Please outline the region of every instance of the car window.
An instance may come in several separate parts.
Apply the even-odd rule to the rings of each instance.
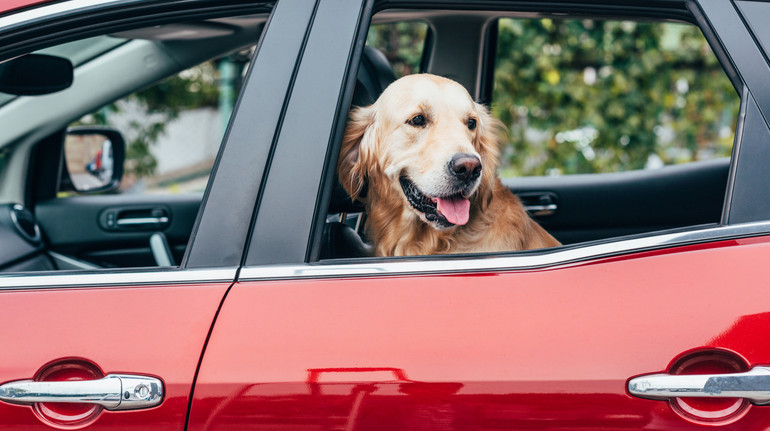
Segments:
[[[698,26],[683,21],[654,18],[586,18],[582,13],[571,19],[567,13],[537,15],[488,11],[455,11],[384,10],[373,17],[366,44],[385,55],[381,58],[365,49],[337,166],[337,178],[318,250],[319,259],[378,256],[517,251],[614,239],[720,223],[728,180],[728,171],[741,101],[736,88]],[[473,195],[436,189],[440,174],[421,180],[438,151],[421,149],[413,162],[403,160],[423,138],[411,137],[408,127],[431,130],[438,108],[419,108],[409,119],[398,112],[371,112],[409,105],[409,95],[420,93],[420,86],[411,87],[391,103],[362,110],[359,93],[373,88],[367,82],[379,79],[387,82],[417,74],[417,70],[457,82],[477,101],[491,100],[486,108],[499,123],[497,163],[462,161],[468,170],[457,168],[450,176],[476,171],[481,165],[492,166],[506,188],[517,196],[509,201],[514,209],[521,207],[533,224],[523,230],[540,238],[539,242],[502,244],[491,240],[478,247],[465,247],[469,236],[478,237],[491,226],[469,228],[466,238],[453,237],[451,232],[463,232],[490,200],[476,210]],[[419,68],[405,74],[393,61],[414,57],[413,46],[424,46]],[[426,23],[427,43],[408,23]],[[434,163],[439,171],[456,163],[453,158]],[[384,147],[403,141],[397,152],[387,152]],[[400,123],[382,124],[385,118],[401,118]],[[472,117],[466,127],[473,131],[478,122]],[[516,221],[507,226],[514,230],[526,222]],[[373,174],[392,179],[390,186]],[[381,136],[392,130],[399,131],[386,139]]]
[[[492,112],[506,127],[501,173],[504,177],[614,172],[638,169],[652,169],[664,166],[730,156],[740,101],[737,93],[699,29],[687,23],[581,19],[525,19],[503,18],[498,21],[497,54],[495,62]]]
[[[153,17],[152,26],[120,27],[100,36],[89,30],[80,37],[67,36],[67,42],[48,46],[30,45],[29,54],[18,57],[30,61],[10,63],[12,67],[72,63],[70,85],[42,91],[33,79],[33,91],[17,92],[18,84],[4,84],[5,97],[0,97],[0,123],[6,125],[0,137],[0,218],[12,221],[0,226],[0,235],[10,239],[0,256],[0,272],[181,266],[202,203],[205,190],[257,43],[272,10],[267,2],[241,7],[237,15],[206,4],[191,4],[175,12],[185,17],[179,22],[171,11],[160,21]],[[53,75],[63,81],[66,69]],[[196,12],[194,21],[190,16],[191,9]]]
[[[126,142],[126,154],[123,178],[119,189],[120,193],[157,194],[200,193],[204,190],[243,80],[244,72],[254,48],[248,47],[182,71],[116,101],[104,106],[72,123],[70,127],[87,126],[107,126],[120,130]],[[92,156],[84,162],[68,164],[70,171],[97,161],[96,157]],[[83,169],[96,175],[94,170]],[[70,196],[65,191],[62,196]]]

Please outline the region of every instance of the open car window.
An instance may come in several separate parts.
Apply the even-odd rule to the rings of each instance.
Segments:
[[[72,123],[69,127],[111,127],[121,131],[126,141],[126,154],[124,172],[118,192],[133,194],[158,194],[203,193],[242,84],[245,70],[253,52],[254,47],[247,47],[189,68],[91,112]],[[89,164],[97,161],[96,154],[79,154],[81,160],[66,160],[72,176],[75,169],[82,174],[98,175],[95,169],[88,170]],[[60,191],[60,197],[72,196],[74,192]],[[65,150],[65,157],[70,156]]]
[[[370,79],[372,58],[394,60],[393,45],[382,41],[400,41],[396,51],[407,57],[414,46],[425,46],[420,71],[444,76],[459,82],[476,100],[490,100],[489,109],[502,125],[498,171],[504,185],[518,196],[530,217],[564,245],[652,236],[678,229],[720,225],[741,100],[731,80],[698,26],[682,21],[633,16],[627,18],[575,17],[476,11],[479,16],[459,24],[461,11],[400,11],[384,11],[374,17],[357,80],[360,85]],[[376,235],[365,206],[367,182],[363,182],[363,199],[352,199],[335,184],[317,255],[320,259],[376,256]],[[427,43],[411,34],[410,22],[426,22],[431,33]],[[390,211],[410,211],[422,204],[407,196]],[[353,95],[353,106],[365,106],[377,97],[361,98],[359,85]],[[391,81],[402,76],[403,67],[390,65],[393,73],[374,73]],[[459,32],[471,36],[464,42],[450,36]],[[388,39],[382,38],[383,23],[387,23]]]

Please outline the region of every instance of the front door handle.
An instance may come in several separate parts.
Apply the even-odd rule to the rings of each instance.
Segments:
[[[757,405],[763,405],[770,404],[770,367],[758,366],[746,372],[730,374],[678,375],[662,374],[654,374],[633,378],[628,383],[628,392],[635,396],[648,399],[661,400],[682,397],[742,398],[746,399]]]
[[[59,403],[78,403],[97,404],[108,410],[132,410],[153,407],[159,405],[163,399],[164,387],[162,381],[157,378],[145,376],[117,374],[109,374],[103,378],[96,380],[66,381],[43,381],[23,380],[10,382],[0,385],[0,400],[10,403],[26,405],[38,403],[54,402]]]

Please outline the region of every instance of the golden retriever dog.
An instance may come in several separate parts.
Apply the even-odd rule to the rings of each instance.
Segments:
[[[372,105],[352,110],[345,133],[338,165],[340,182],[351,197],[364,203],[368,215],[367,228],[378,256],[428,255],[435,254],[524,250],[557,246],[561,244],[528,216],[519,199],[504,186],[497,176],[499,122],[490,115],[485,107],[474,102],[464,87],[452,80],[429,74],[417,74],[404,77],[392,83]]]

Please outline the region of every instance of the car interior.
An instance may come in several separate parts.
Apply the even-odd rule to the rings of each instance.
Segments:
[[[268,16],[267,12],[248,15],[217,17],[201,21],[166,24],[91,37],[36,51],[69,59],[74,67],[74,80],[67,90],[30,97],[0,94],[0,122],[6,125],[0,144],[0,195],[5,203],[0,209],[0,229],[4,246],[0,252],[0,272],[59,270],[157,266],[158,262],[151,246],[152,234],[163,233],[163,245],[168,244],[172,264],[181,260],[201,203],[201,193],[161,195],[110,193],[75,193],[65,187],[69,179],[63,162],[62,145],[72,123],[87,114],[140,89],[201,63],[254,45],[259,38]],[[153,216],[162,222],[143,224],[134,222]],[[108,225],[108,218],[115,217],[115,226]]]
[[[74,67],[74,80],[67,90],[39,96],[0,95],[0,124],[5,124],[0,143],[0,201],[5,202],[0,209],[0,271],[64,270],[171,265],[180,261],[193,228],[201,201],[201,194],[135,195],[116,193],[62,195],[62,147],[69,126],[80,117],[141,88],[207,60],[256,44],[267,19],[266,13],[234,17],[218,17],[196,22],[176,23],[122,31],[68,43],[39,51],[69,58]],[[614,173],[506,178],[503,183],[518,194],[532,216],[565,246],[591,241],[616,240],[621,237],[678,228],[720,223],[729,166],[729,158],[653,169]],[[487,59],[490,53],[480,49],[494,19],[503,16],[540,17],[545,15],[522,12],[514,13],[403,9],[383,11],[374,17],[373,24],[420,20],[426,22],[430,30],[425,42],[421,71],[450,77],[463,84],[479,101],[489,97]],[[372,246],[367,242],[362,204],[352,201],[337,183],[331,197],[320,247],[319,259],[345,259],[372,256]],[[396,76],[388,58],[374,46],[367,46],[362,56],[351,105],[360,106],[371,104]],[[136,222],[150,218],[149,224]]]

